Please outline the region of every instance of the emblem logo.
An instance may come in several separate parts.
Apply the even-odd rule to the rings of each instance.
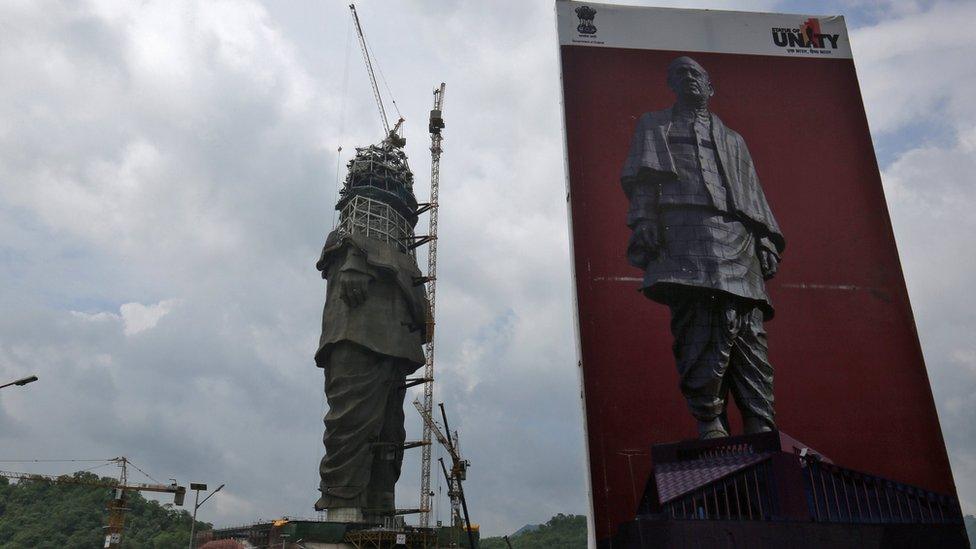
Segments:
[[[575,9],[575,12],[579,18],[580,23],[577,27],[578,32],[582,34],[595,34],[597,29],[593,22],[596,14],[596,10],[588,6],[583,5]]]

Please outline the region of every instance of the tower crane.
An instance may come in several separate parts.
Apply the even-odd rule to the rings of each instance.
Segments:
[[[391,131],[386,111],[374,72],[372,56],[369,52],[364,33],[354,4],[349,5],[355,25],[359,42],[374,96],[381,118],[381,123],[385,132],[385,138],[398,140],[400,147],[405,142],[397,135],[405,119],[401,116]]]
[[[71,484],[114,489],[113,499],[107,505],[109,516],[104,546],[105,548],[116,549],[121,547],[125,513],[128,509],[126,503],[128,491],[170,493],[174,494],[174,505],[182,506],[185,498],[186,488],[177,484],[175,480],[170,485],[162,484],[132,483],[128,482],[127,467],[132,463],[125,457],[117,457],[105,461],[117,463],[121,470],[119,481],[107,481],[100,479],[92,480],[74,477],[45,475],[6,471],[0,471],[0,477],[5,477],[11,479],[48,482],[55,484]]]
[[[448,485],[448,494],[451,501],[451,508],[452,524],[456,531],[461,530],[463,520],[469,543],[469,547],[476,549],[475,543],[462,484],[462,481],[466,480],[467,472],[470,462],[461,457],[459,447],[457,434],[451,435],[443,403],[439,404],[446,434],[440,430],[430,414],[419,401],[415,399],[414,404],[423,419],[425,426],[447,450],[452,462],[450,472],[446,468],[443,459],[439,460]]]
[[[440,160],[442,151],[442,130],[445,126],[442,113],[446,85],[442,83],[433,92],[434,98],[429,120],[431,163],[430,198],[428,203],[420,205],[415,213],[419,214],[430,211],[428,235],[415,237],[409,248],[414,249],[423,244],[428,244],[428,273],[415,282],[425,285],[429,304],[426,321],[426,330],[430,340],[424,345],[425,357],[424,377],[407,380],[406,387],[423,383],[423,403],[418,408],[426,419],[432,417],[433,407],[434,332],[435,324],[438,213]],[[373,57],[370,53],[354,3],[349,4],[370,82],[387,140],[396,146],[402,147],[406,141],[399,133],[405,119],[401,115],[391,131],[382,97],[375,77]],[[421,477],[420,527],[429,527],[431,503],[430,479],[431,471],[431,424],[425,420],[422,441],[406,443],[405,448],[422,446]]]
[[[431,424],[426,421],[426,417],[432,417],[433,402],[435,319],[437,257],[437,243],[439,199],[439,179],[442,135],[441,131],[445,126],[442,113],[446,85],[442,82],[438,89],[434,90],[434,100],[429,122],[431,162],[430,197],[429,203],[430,213],[429,219],[428,244],[427,295],[429,303],[427,326],[429,340],[425,345],[425,358],[423,406],[422,416],[424,416],[421,483],[420,527],[429,527],[430,501],[431,496],[430,485],[431,455]]]

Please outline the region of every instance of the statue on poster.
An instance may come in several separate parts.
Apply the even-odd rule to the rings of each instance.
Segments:
[[[667,83],[676,95],[676,102],[669,108],[641,115],[622,171],[621,182],[629,202],[627,225],[633,231],[626,250],[629,263],[645,271],[641,290],[646,297],[670,307],[673,348],[682,391],[703,439],[728,436],[727,404],[730,393],[742,415],[746,434],[774,430],[773,368],[769,361],[767,339],[763,324],[775,314],[764,283],[775,275],[785,247],[785,240],[767,202],[744,140],[708,109],[709,100],[716,91],[705,68],[689,57],[678,57],[668,66]]]

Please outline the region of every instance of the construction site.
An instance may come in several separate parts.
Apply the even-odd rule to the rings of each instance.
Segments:
[[[419,202],[414,194],[414,176],[405,153],[404,118],[400,113],[392,128],[374,70],[376,65],[354,5],[348,6],[384,133],[379,142],[356,147],[337,194],[338,221],[334,223],[319,265],[323,278],[336,275],[330,271],[325,257],[336,250],[367,256],[367,260],[388,269],[372,277],[391,277],[399,291],[413,297],[411,320],[399,323],[421,345],[422,360],[416,360],[411,377],[396,378],[390,390],[399,396],[399,410],[387,410],[387,415],[403,417],[403,398],[408,388],[422,386],[422,395],[411,403],[422,422],[422,439],[410,441],[395,438],[378,442],[376,433],[369,434],[364,451],[376,477],[386,460],[395,459],[395,483],[404,451],[416,450],[421,453],[420,490],[415,508],[393,508],[392,484],[384,488],[382,507],[362,495],[360,504],[324,504],[331,487],[326,471],[329,454],[346,451],[329,446],[328,437],[332,428],[326,415],[326,456],[322,464],[323,496],[311,517],[285,517],[238,526],[190,532],[190,549],[265,548],[402,548],[478,547],[479,529],[469,515],[463,486],[470,462],[461,455],[458,432],[450,429],[444,403],[436,406],[439,418],[435,419],[435,327],[439,193],[446,84],[435,86],[428,121],[431,166],[429,199]],[[200,493],[209,491],[204,483],[160,483],[124,456],[98,462],[91,470],[110,465],[119,467],[118,481],[75,476],[55,476],[0,470],[0,476],[14,481],[86,486],[111,490],[104,540],[104,548],[133,547],[126,543],[125,526],[132,492],[172,494],[172,505],[184,507],[188,490],[195,492],[192,514],[195,528],[197,509],[224,487],[212,488],[202,501]],[[432,475],[443,475],[450,504],[450,523],[432,522]],[[387,338],[382,325],[367,324],[368,337]],[[432,464],[433,445],[442,445],[448,459]],[[426,270],[418,270],[418,251],[426,245]],[[343,294],[344,315],[353,315],[355,305]],[[425,214],[427,218],[427,232],[418,235],[414,228]],[[322,341],[331,327],[327,300]],[[151,482],[130,482],[133,469]],[[345,405],[329,398],[330,407]],[[351,425],[353,431],[363,431],[362,425]],[[341,162],[342,146],[335,152]],[[330,278],[329,287],[341,285]],[[15,384],[22,385],[32,380],[20,380]],[[326,373],[327,396],[330,378]]]

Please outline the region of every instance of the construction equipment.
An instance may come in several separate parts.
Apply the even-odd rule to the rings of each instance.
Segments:
[[[442,114],[444,96],[446,85],[442,82],[439,88],[434,90],[434,104],[430,114],[429,127],[431,142],[431,172],[429,210],[427,293],[429,305],[427,323],[427,331],[429,339],[425,346],[425,356],[423,412],[428,417],[432,417],[433,400],[435,320],[437,257],[437,242],[439,199],[439,179],[442,135],[441,131],[445,126]],[[431,428],[425,419],[422,440],[423,444],[422,457],[420,517],[420,527],[429,527],[429,517],[431,506],[430,474],[431,464]]]
[[[185,498],[186,488],[178,485],[175,481],[168,485],[163,484],[129,483],[127,469],[129,465],[135,466],[125,457],[117,457],[104,461],[115,463],[121,468],[120,477],[118,481],[91,480],[64,476],[57,476],[5,471],[0,471],[0,477],[20,480],[50,482],[56,484],[71,484],[114,489],[113,499],[107,505],[109,516],[105,540],[103,548],[113,549],[121,547],[126,507],[127,494],[132,491],[170,493],[174,494],[174,505],[182,506]]]
[[[446,435],[442,432],[433,419],[432,415],[426,411],[418,400],[414,400],[414,404],[425,423],[439,443],[443,445],[451,456],[452,465],[449,473],[442,458],[439,461],[448,485],[448,494],[451,501],[452,525],[457,532],[463,529],[467,532],[469,547],[476,549],[474,537],[462,484],[466,477],[467,469],[470,465],[469,461],[462,458],[460,454],[457,432],[451,435],[443,403],[439,404]]]
[[[427,235],[413,236],[411,241],[406,247],[411,250],[428,243],[428,266],[426,275],[418,279],[415,284],[425,284],[429,306],[427,311],[426,330],[429,340],[424,346],[425,356],[424,376],[406,380],[407,388],[423,383],[423,403],[420,407],[422,416],[432,417],[433,400],[436,285],[440,158],[442,153],[442,131],[445,126],[442,114],[446,84],[442,83],[433,92],[434,98],[429,120],[431,163],[430,198],[427,204],[419,204],[412,215],[416,216],[429,211],[429,230]],[[359,17],[354,4],[349,4],[370,82],[387,140],[396,147],[403,147],[405,140],[400,134],[404,119],[401,115],[391,131],[385,107],[374,70],[374,61],[368,47]],[[419,526],[426,528],[430,526],[431,494],[431,428],[425,419],[422,440],[406,443],[403,448],[422,447],[421,472],[421,499],[419,509]],[[392,99],[395,109],[397,103]],[[403,165],[407,164],[404,156]]]
[[[364,59],[367,71],[376,103],[380,113],[381,121],[386,137],[391,139],[396,138],[402,140],[398,135],[400,129],[404,120],[402,115],[391,132],[391,130],[382,97],[376,79],[373,66],[374,65],[372,56],[369,52],[364,33],[354,4],[349,5],[355,25],[359,42]],[[395,99],[393,102],[395,107]]]

